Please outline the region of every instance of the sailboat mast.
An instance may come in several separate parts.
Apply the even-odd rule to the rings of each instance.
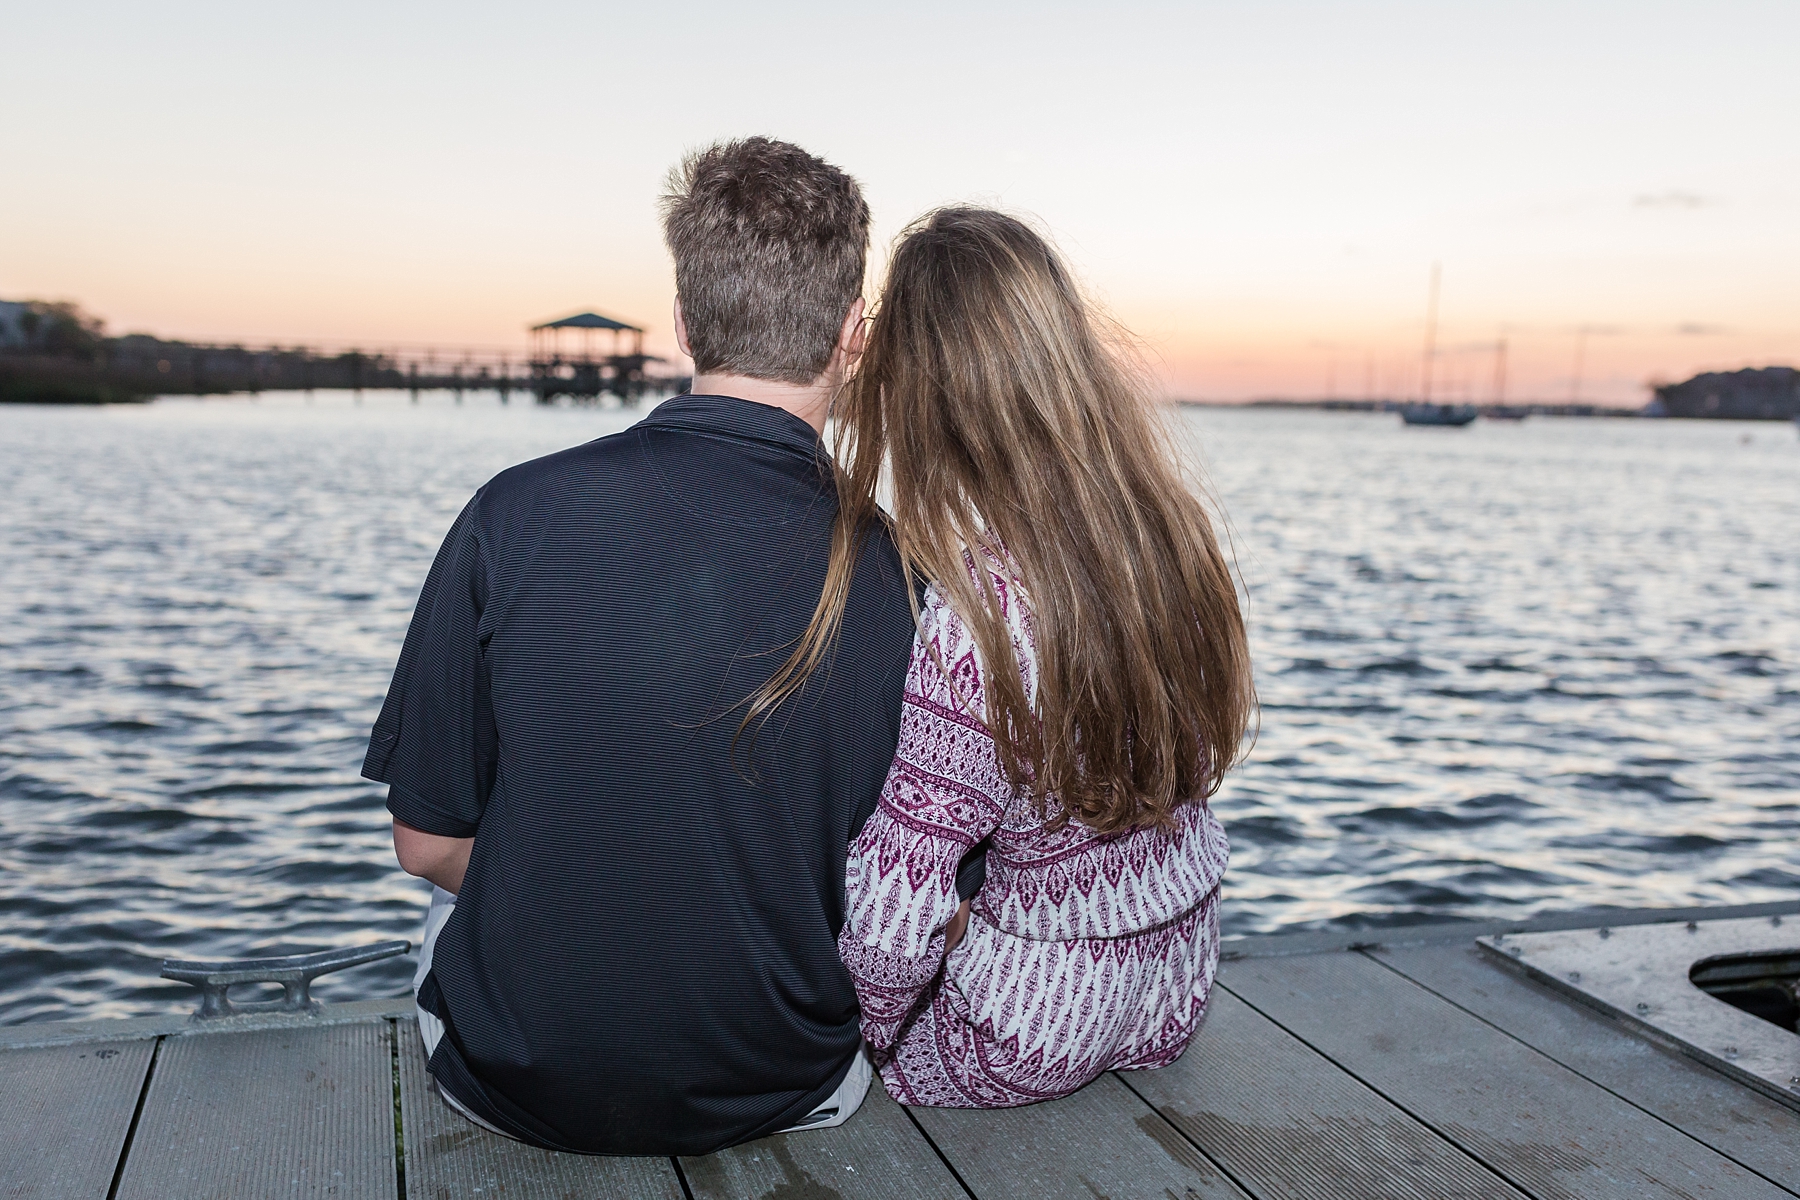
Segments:
[[[1583,380],[1585,347],[1589,328],[1584,324],[1578,330],[1571,382],[1569,401],[1571,405],[1579,403]]]
[[[1496,348],[1494,386],[1494,404],[1503,404],[1505,400],[1507,360],[1507,341],[1503,334],[1497,341]]]
[[[1427,323],[1421,375],[1421,403],[1430,403],[1431,399],[1440,288],[1441,264],[1433,262],[1430,281]]]

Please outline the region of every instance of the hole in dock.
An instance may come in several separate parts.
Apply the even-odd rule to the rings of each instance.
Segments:
[[[1741,1010],[1792,1032],[1800,1032],[1796,1023],[1800,1016],[1800,951],[1729,955],[1704,958],[1694,964],[1689,973],[1690,982],[1709,994]]]

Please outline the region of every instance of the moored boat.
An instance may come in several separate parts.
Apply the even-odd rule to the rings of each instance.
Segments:
[[[1400,411],[1404,424],[1427,426],[1466,426],[1476,419],[1479,410],[1467,404],[1456,405],[1431,402],[1436,348],[1436,338],[1441,275],[1440,264],[1432,263],[1423,358],[1421,365],[1419,400],[1401,405]]]
[[[1478,411],[1473,405],[1461,405],[1430,403],[1414,403],[1403,405],[1400,410],[1403,422],[1408,425],[1435,426],[1465,426],[1473,422],[1478,415]]]

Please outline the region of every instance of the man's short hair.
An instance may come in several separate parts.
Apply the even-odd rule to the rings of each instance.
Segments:
[[[810,383],[828,368],[848,308],[861,295],[869,238],[869,210],[856,181],[845,172],[791,144],[760,136],[717,144],[689,155],[671,172],[662,204],[665,239],[674,260],[676,281],[696,373],[724,373],[799,384]]]

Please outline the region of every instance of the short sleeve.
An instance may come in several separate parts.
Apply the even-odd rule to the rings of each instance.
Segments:
[[[423,832],[452,837],[474,837],[494,780],[498,746],[481,624],[488,593],[488,578],[478,526],[479,493],[466,506],[447,535],[424,583],[384,705],[373,729],[362,775],[390,786],[387,808],[398,820]]]

